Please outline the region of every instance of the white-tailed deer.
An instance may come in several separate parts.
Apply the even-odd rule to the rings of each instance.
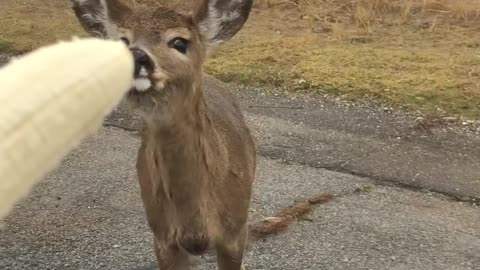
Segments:
[[[242,27],[251,12],[252,0],[203,0],[190,16],[163,7],[147,8],[134,8],[115,0],[72,0],[75,13],[84,29],[93,35],[102,38],[123,40],[131,50],[135,60],[135,80],[127,98],[139,112],[145,123],[137,163],[138,177],[149,226],[154,234],[155,250],[160,269],[182,270],[189,269],[188,256],[202,254],[211,248],[216,250],[218,266],[222,270],[239,270],[244,268],[243,261],[247,236],[247,219],[256,165],[256,154],[254,142],[240,109],[233,96],[226,91],[215,89],[202,89],[202,65],[209,51],[233,37]]]

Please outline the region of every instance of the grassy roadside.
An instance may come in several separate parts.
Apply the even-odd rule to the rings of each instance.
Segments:
[[[369,44],[356,44],[319,41],[316,37],[270,37],[262,36],[230,44],[211,59],[206,65],[207,71],[223,80],[263,86],[273,86],[287,89],[291,91],[315,91],[338,94],[350,99],[369,99],[378,100],[394,106],[406,106],[431,116],[448,115],[461,115],[468,118],[480,119],[480,56],[477,48],[460,47],[449,49],[442,47],[427,48],[419,46],[377,46]]]
[[[29,51],[43,45],[51,43],[59,39],[67,39],[71,37],[72,33],[82,34],[82,31],[69,8],[69,1],[65,0],[37,1],[35,0],[0,0],[0,52],[7,53],[15,53]]]
[[[207,63],[207,71],[223,80],[252,84],[273,86],[295,91],[316,92],[338,94],[353,100],[363,99],[379,101],[395,106],[407,107],[429,116],[454,116],[480,120],[480,37],[477,33],[480,28],[480,1],[460,0],[444,0],[444,6],[439,5],[443,1],[415,0],[386,1],[378,0],[335,0],[313,1],[259,0],[247,27],[234,42],[228,44]]]
[[[480,37],[478,33],[480,26],[480,3],[476,0],[352,0],[257,0],[255,8],[245,29],[232,41],[214,55],[206,64],[207,72],[223,80],[258,86],[310,92],[315,91],[337,94],[353,100],[364,99],[378,100],[396,106],[405,106],[430,116],[458,116],[480,120]],[[41,45],[82,32],[69,8],[69,1],[51,0],[41,6],[34,6],[35,0],[1,0],[0,5],[0,52],[28,51]]]

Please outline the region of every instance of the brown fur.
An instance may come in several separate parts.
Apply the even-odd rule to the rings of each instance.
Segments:
[[[219,270],[243,270],[243,259],[247,237],[247,219],[256,165],[256,154],[254,142],[238,105],[233,96],[226,92],[202,88],[202,65],[208,48],[231,38],[241,27],[248,16],[251,1],[245,0],[243,5],[227,5],[229,1],[219,0],[218,13],[232,15],[228,9],[237,8],[241,17],[217,24],[207,23],[210,15],[204,8],[215,0],[205,2],[198,11],[191,17],[166,8],[127,9],[114,0],[107,0],[107,6],[116,13],[113,19],[100,16],[102,9],[98,9],[99,0],[88,0],[87,3],[74,1],[74,8],[82,24],[89,32],[108,38],[127,37],[131,47],[140,48],[146,52],[155,63],[150,78],[155,87],[147,92],[131,91],[127,99],[139,110],[145,121],[141,146],[138,153],[137,168],[142,197],[149,225],[154,235],[155,249],[160,269],[189,270],[188,254],[199,255],[211,248],[216,250]],[[169,46],[169,41],[178,36],[189,41],[188,55],[182,55]],[[93,16],[83,16],[83,10],[96,10]],[[209,26],[213,33],[204,33]]]

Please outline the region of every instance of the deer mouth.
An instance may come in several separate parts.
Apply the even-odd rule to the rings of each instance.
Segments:
[[[153,98],[155,90],[155,80],[151,70],[146,67],[142,66],[135,70],[135,72],[131,87],[126,96],[127,100],[132,104],[134,108],[148,108],[154,105]]]

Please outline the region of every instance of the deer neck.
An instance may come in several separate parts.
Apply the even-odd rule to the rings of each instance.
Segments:
[[[153,163],[151,167],[159,177],[152,180],[157,188],[169,198],[173,196],[175,201],[181,202],[187,200],[193,202],[201,200],[199,190],[204,189],[208,175],[208,156],[212,151],[212,143],[215,139],[213,128],[210,121],[203,93],[201,88],[196,88],[191,97],[184,98],[165,108],[158,114],[164,114],[146,120],[143,141],[149,158]]]

